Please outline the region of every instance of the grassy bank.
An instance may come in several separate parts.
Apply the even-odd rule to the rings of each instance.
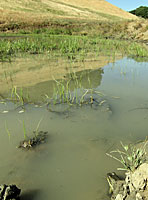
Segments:
[[[143,45],[137,43],[133,43],[126,41],[115,40],[109,39],[105,39],[100,37],[78,36],[74,36],[62,35],[64,36],[42,34],[41,36],[35,35],[30,37],[22,38],[17,38],[1,39],[0,46],[0,61],[11,61],[13,57],[14,57],[21,53],[34,54],[41,54],[45,53],[49,55],[53,58],[60,56],[73,60],[81,60],[85,59],[88,54],[92,53],[97,56],[101,55],[105,55],[114,56],[117,54],[121,54],[125,56],[136,57],[147,57],[148,53],[148,49]]]
[[[57,17],[48,19],[44,18],[39,18],[37,17],[33,19],[32,18],[14,19],[0,19],[0,36],[2,35],[6,35],[10,34],[13,35],[18,34],[16,35],[24,34],[22,35],[35,34],[39,34],[62,35],[76,35],[81,36],[85,35],[90,36],[98,36],[110,38],[123,39],[129,40],[148,41],[147,33],[148,21],[146,20],[124,20],[126,19],[119,20],[121,19],[115,20],[98,20],[89,18],[85,19],[79,18],[61,18]]]
[[[24,34],[37,34],[44,33],[48,34],[77,35],[87,35],[96,36],[101,35],[105,37],[112,36],[120,38],[128,38],[127,33],[127,27],[129,22],[128,20],[124,20],[120,21],[121,20],[109,21],[102,20],[82,19],[74,19],[54,18],[56,19],[44,20],[44,19],[29,21],[15,21],[1,22],[0,27],[0,35],[3,34],[13,33]]]

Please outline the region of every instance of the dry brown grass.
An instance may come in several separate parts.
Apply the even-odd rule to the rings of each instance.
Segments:
[[[38,29],[46,27],[51,28],[58,28],[60,27],[72,30],[72,34],[75,33],[75,29],[78,34],[101,34],[108,37],[109,36],[113,37],[116,36],[119,38],[130,38],[144,40],[148,40],[148,20],[141,20],[135,16],[127,12],[120,9],[104,0],[40,0],[0,0],[0,31],[9,32],[16,31],[21,29],[26,30]]]
[[[132,21],[128,23],[128,27],[127,28],[128,34],[132,36],[134,40],[135,39],[143,41],[147,41],[148,43],[148,20],[142,19],[137,21]]]
[[[104,0],[80,0],[82,1],[78,0],[60,0],[62,1],[66,3],[67,3],[85,8],[89,8],[93,10],[108,14],[120,17],[126,19],[134,19],[138,18],[125,11],[115,6]]]
[[[1,0],[0,3],[0,22],[1,26],[5,24],[16,22],[32,24],[42,24],[43,22],[58,18],[79,19],[84,19],[103,20],[107,20],[136,19],[136,17],[116,7],[109,3],[104,0],[69,0],[41,0],[43,1],[37,0],[36,1],[30,0],[10,0],[4,1],[6,0]]]

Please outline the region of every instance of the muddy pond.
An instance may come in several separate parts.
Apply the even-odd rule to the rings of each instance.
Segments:
[[[0,71],[1,83],[0,88],[1,92],[0,111],[0,132],[1,136],[0,143],[1,148],[0,155],[0,179],[1,183],[11,184],[15,184],[22,189],[22,200],[43,200],[47,199],[56,200],[105,200],[110,199],[108,196],[108,184],[106,178],[108,172],[116,171],[120,164],[106,155],[106,153],[120,147],[120,141],[127,143],[145,139],[147,135],[148,107],[148,94],[147,90],[148,80],[148,63],[144,62],[137,62],[133,59],[125,58],[118,58],[116,62],[108,60],[104,63],[98,60],[92,62],[80,63],[75,63],[73,66],[75,76],[81,79],[81,88],[77,88],[78,91],[83,88],[84,92],[81,96],[81,101],[88,90],[89,103],[77,103],[75,106],[75,99],[71,97],[70,106],[63,104],[56,104],[49,106],[49,102],[41,101],[46,98],[52,96],[55,79],[59,82],[62,80],[68,80],[70,74],[66,71],[69,64],[63,62],[60,66],[64,66],[60,72],[57,62],[50,63],[50,67],[46,59],[42,59],[38,56],[32,62],[30,58],[19,59],[14,62],[0,64]],[[25,137],[33,136],[33,131],[36,130],[48,132],[48,136],[46,142],[28,150],[16,148]],[[10,101],[12,85],[23,88],[24,94],[29,93],[30,99],[23,107],[17,102]],[[75,90],[71,84],[71,91],[74,95]],[[81,70],[76,70],[80,64],[82,66]],[[100,68],[101,63],[104,67]]]

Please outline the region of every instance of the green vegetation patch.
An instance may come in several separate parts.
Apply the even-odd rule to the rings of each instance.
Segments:
[[[37,35],[33,37],[18,38],[6,39],[1,39],[0,46],[0,61],[11,61],[12,57],[17,56],[17,54],[23,53],[34,54],[41,54],[45,53],[51,55],[52,57],[53,58],[61,56],[67,58],[71,60],[83,60],[88,57],[86,56],[90,53],[92,53],[98,57],[100,55],[104,55],[115,56],[116,53],[120,53],[120,54],[132,57],[136,56],[137,57],[148,57],[148,49],[143,45],[141,45],[137,43],[132,43],[127,41],[123,41],[110,39],[105,39],[100,37],[78,36],[65,36],[47,35],[37,36]]]
[[[148,18],[148,7],[146,6],[141,6],[136,9],[129,12],[137,16],[142,17],[146,19]]]

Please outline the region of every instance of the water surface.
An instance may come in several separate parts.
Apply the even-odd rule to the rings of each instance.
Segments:
[[[89,74],[82,71],[77,73],[78,77],[83,72],[82,84],[84,89],[89,88],[88,79],[88,74],[90,75],[91,85],[95,90],[105,94],[100,98],[105,99],[112,111],[111,113],[99,108],[92,108],[89,106],[73,106],[65,113],[58,114],[48,111],[46,105],[42,104],[42,106],[38,107],[33,104],[25,105],[25,113],[19,113],[20,108],[16,109],[18,106],[8,102],[0,104],[0,122],[1,138],[0,143],[1,147],[0,156],[1,160],[0,171],[0,178],[2,183],[16,183],[22,190],[22,199],[31,199],[39,200],[44,199],[59,200],[105,200],[109,199],[108,194],[108,186],[105,175],[109,172],[115,171],[120,164],[106,155],[107,152],[120,147],[120,141],[127,143],[145,139],[147,135],[148,105],[148,95],[147,91],[148,79],[148,63],[144,62],[137,62],[131,59],[125,58],[109,64],[101,68],[90,69]],[[39,130],[48,131],[48,138],[47,142],[30,151],[26,151],[16,148],[20,140],[24,140],[23,121],[27,131],[27,135],[31,136],[38,123],[42,119]],[[51,80],[46,80],[28,87],[32,89],[34,96],[47,92],[50,87]],[[35,88],[40,88],[37,93]],[[10,135],[8,133],[6,129],[9,129]],[[10,111],[4,114],[3,111]]]

